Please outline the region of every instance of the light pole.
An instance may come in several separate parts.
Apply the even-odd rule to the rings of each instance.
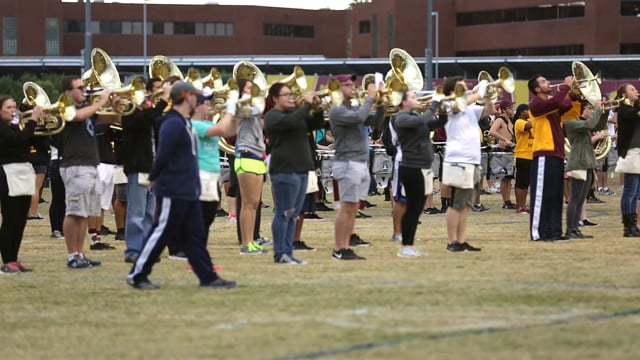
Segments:
[[[91,62],[92,43],[91,22],[92,22],[91,17],[91,0],[86,0],[85,5],[85,38],[83,54],[84,64],[84,68],[82,72],[83,73],[88,70],[92,67]]]
[[[432,22],[433,4],[433,0],[428,0],[427,3],[427,47],[425,50],[425,80],[426,90],[432,90],[432,76],[431,72],[433,60],[432,57],[432,43],[433,33],[432,35],[433,27]]]
[[[143,76],[146,76],[147,72],[147,0],[144,0],[143,3],[143,57]]]
[[[432,16],[435,16],[435,70],[434,74],[435,79],[439,79],[439,14],[436,10],[436,12],[431,12]]]

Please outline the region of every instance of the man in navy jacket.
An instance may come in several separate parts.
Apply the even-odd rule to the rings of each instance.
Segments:
[[[168,111],[160,128],[157,154],[149,177],[150,185],[156,197],[156,217],[150,232],[146,237],[144,246],[128,276],[127,283],[137,289],[157,289],[157,285],[151,283],[148,278],[154,264],[167,244],[171,243],[180,246],[185,252],[194,272],[199,278],[201,287],[230,288],[235,286],[235,281],[224,280],[213,270],[210,256],[206,246],[206,234],[202,219],[199,197],[201,189],[197,156],[197,139],[188,120],[196,107],[198,92],[191,83],[179,81],[172,86],[170,94],[173,104],[172,109]],[[235,111],[235,102],[232,107]]]

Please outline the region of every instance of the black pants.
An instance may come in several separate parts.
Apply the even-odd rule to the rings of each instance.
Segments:
[[[206,235],[205,240],[205,245],[208,240],[208,236],[210,228],[214,221],[216,216],[216,213],[219,203],[218,201],[200,201],[201,209],[202,209],[203,221]]]
[[[65,188],[59,170],[60,160],[52,160],[50,164],[49,173],[51,188],[51,193],[52,195],[49,210],[49,214],[51,229],[52,232],[56,230],[63,232],[63,223],[66,209],[65,198]]]
[[[587,176],[586,180],[578,180],[574,178],[570,178],[570,197],[566,212],[566,232],[568,233],[578,228],[578,223],[581,215],[584,202],[593,182],[593,169],[587,170]]]
[[[18,255],[24,232],[27,220],[27,214],[30,206],[31,196],[24,196],[10,197],[9,194],[7,180],[3,169],[0,166],[0,210],[2,214],[2,223],[0,226],[0,251],[2,258],[4,264],[18,260]]]
[[[421,169],[415,168],[405,167],[401,165],[398,170],[399,179],[405,190],[407,202],[406,205],[406,211],[403,216],[401,224],[402,228],[402,245],[413,246],[418,222],[426,199],[424,179]]]

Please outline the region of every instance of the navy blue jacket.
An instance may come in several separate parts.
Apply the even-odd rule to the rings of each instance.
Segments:
[[[177,199],[198,201],[201,189],[197,156],[197,140],[190,123],[178,112],[172,109],[167,114],[160,128],[158,148],[151,172],[148,179],[154,182],[153,187],[154,194],[158,197],[165,197]]]

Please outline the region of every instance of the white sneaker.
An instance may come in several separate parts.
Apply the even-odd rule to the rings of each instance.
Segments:
[[[393,236],[392,234],[391,241],[394,242],[401,242],[402,240],[402,235],[400,234],[394,234]]]
[[[403,246],[398,250],[397,255],[399,257],[405,257],[409,258],[414,257],[420,257],[424,255],[425,254],[416,249],[412,246]]]

